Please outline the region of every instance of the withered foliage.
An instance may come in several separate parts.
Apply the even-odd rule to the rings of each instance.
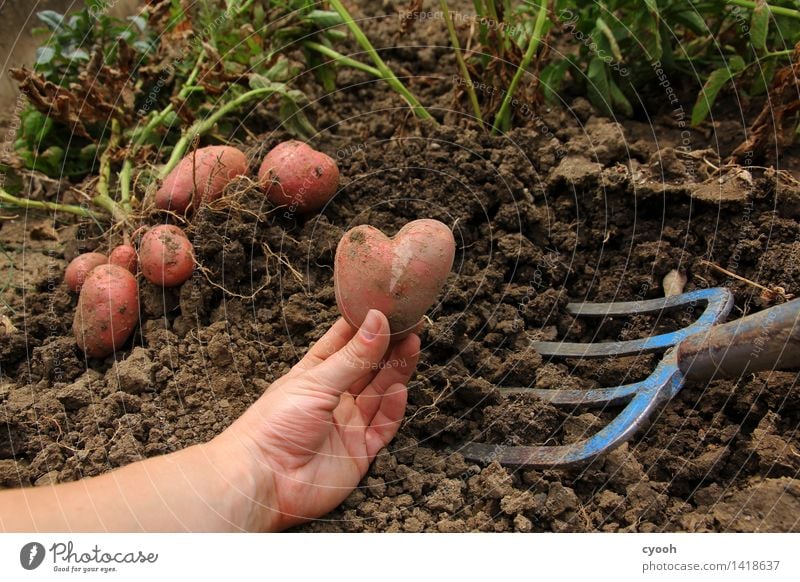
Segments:
[[[119,41],[119,57],[114,68],[103,63],[103,53],[99,50],[94,51],[91,59],[79,76],[79,82],[63,87],[45,79],[43,75],[24,67],[10,70],[10,74],[18,83],[20,89],[37,109],[55,121],[65,124],[77,135],[92,139],[88,127],[97,124],[106,124],[115,118],[125,127],[133,122],[135,108],[135,80],[132,74],[134,68],[136,55],[125,42]]]
[[[786,66],[777,71],[767,97],[761,111],[748,129],[748,138],[744,141],[732,152],[731,157],[734,161],[763,154],[770,147],[780,148],[792,139],[787,134],[794,131],[794,124],[789,124],[791,129],[786,129],[785,124],[786,119],[793,114],[800,112],[800,41],[795,46],[791,65]]]

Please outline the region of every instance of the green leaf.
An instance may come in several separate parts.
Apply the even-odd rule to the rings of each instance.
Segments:
[[[259,3],[255,3],[253,7],[253,11],[252,20],[254,30],[260,30],[264,26],[265,18],[266,14],[263,6]]]
[[[340,42],[347,38],[347,33],[343,31],[334,29],[329,29],[323,32],[324,36],[333,43]]]
[[[634,40],[640,44],[645,53],[646,59],[652,62],[660,60],[662,48],[658,15],[650,11],[640,11],[634,18],[632,29],[634,32]]]
[[[608,41],[612,54],[619,63],[623,61],[622,53],[613,32],[606,22],[599,16],[596,21],[596,25],[598,29]]]
[[[128,17],[128,21],[129,20],[138,28],[140,32],[145,32],[147,24],[147,20],[143,17],[138,15]]]
[[[587,95],[592,104],[605,114],[610,116],[612,113],[612,102],[607,71],[604,61],[597,57],[593,57],[590,62],[587,73],[588,80],[587,89]]]
[[[48,46],[42,46],[37,48],[36,53],[36,65],[39,66],[47,64],[51,62],[55,56],[56,52],[52,47]]]
[[[54,125],[54,121],[49,117],[45,116],[44,121],[41,126],[35,134],[31,134],[32,140],[33,145],[38,148],[42,144],[44,144],[47,137],[50,133]]]
[[[21,114],[22,126],[20,136],[23,142],[35,146],[36,142],[36,136],[41,134],[43,130],[47,125],[48,118],[36,109],[28,109]]]
[[[290,63],[288,59],[282,55],[281,55],[276,62],[265,72],[265,76],[270,80],[282,82],[288,80],[291,74],[290,67]]]
[[[627,117],[633,117],[633,108],[630,102],[613,79],[609,79],[609,90],[613,106],[615,111],[618,111]]]
[[[97,157],[98,153],[98,148],[97,144],[89,144],[80,149],[78,157],[79,161],[86,163],[94,162]]]
[[[35,169],[42,171],[52,177],[60,177],[60,169],[64,159],[65,153],[64,149],[58,146],[51,146],[42,152],[35,160]]]
[[[657,0],[643,0],[648,9],[650,13],[659,18],[659,11],[658,7]]]
[[[751,42],[757,52],[766,52],[767,49],[766,45],[769,25],[770,15],[769,8],[765,0],[757,0],[752,13],[750,28],[750,34]]]
[[[149,52],[153,45],[149,41],[141,40],[137,40],[131,45],[137,52],[141,53],[145,53]]]
[[[722,87],[732,78],[733,74],[732,70],[727,67],[715,69],[709,76],[699,94],[692,110],[691,120],[691,124],[695,126],[701,123],[708,115]]]
[[[34,170],[35,164],[35,157],[31,151],[25,148],[23,144],[19,144],[16,149],[16,153],[20,158],[23,162],[24,166],[28,169]]]
[[[281,100],[281,104],[279,110],[279,116],[285,128],[291,133],[297,137],[307,139],[312,137],[317,133],[315,129],[299,106],[291,99],[286,97]]]
[[[681,24],[700,37],[706,35],[710,32],[706,22],[696,10],[692,9],[674,13],[671,18],[676,24]]]
[[[57,31],[61,27],[64,17],[64,15],[52,10],[45,10],[36,13],[37,18],[44,23],[53,31]]]
[[[776,59],[766,59],[762,61],[763,65],[759,71],[755,74],[752,85],[750,89],[750,93],[755,96],[765,94],[771,85],[774,75],[776,67]]]
[[[317,82],[320,83],[326,92],[331,93],[336,90],[336,72],[333,66],[327,63],[325,59],[320,55],[314,51],[306,50],[306,58]]]
[[[71,29],[76,29],[81,23],[83,19],[81,14],[78,14],[71,16],[67,22],[68,22],[67,26]]]
[[[567,71],[570,66],[570,60],[564,59],[556,63],[551,63],[544,67],[539,76],[539,86],[547,102],[555,105],[561,101],[559,92]]]
[[[324,29],[337,26],[342,24],[345,22],[338,13],[333,11],[313,10],[306,17],[318,27]]]
[[[733,55],[729,57],[727,64],[730,69],[731,69],[734,74],[740,72],[746,68],[746,63],[743,58],[739,55]]]
[[[298,104],[308,104],[308,99],[305,93],[300,90],[296,89],[287,90],[286,86],[282,84],[279,85],[284,89],[280,91],[278,91],[293,101]]]
[[[249,85],[251,89],[255,89],[270,88],[276,91],[279,86],[284,84],[278,83],[272,81],[264,75],[254,73],[249,76]]]
[[[66,52],[63,56],[68,59],[88,61],[90,58],[89,54],[84,50],[80,48],[76,48],[76,49]]]

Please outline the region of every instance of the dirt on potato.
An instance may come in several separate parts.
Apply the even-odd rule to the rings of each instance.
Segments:
[[[332,514],[298,529],[305,531],[581,531],[800,531],[800,398],[796,372],[774,372],[687,386],[630,442],[581,470],[521,470],[468,462],[452,450],[466,439],[497,444],[555,444],[574,441],[604,425],[616,411],[564,410],[526,395],[501,395],[499,387],[580,388],[625,384],[649,375],[659,354],[605,361],[545,359],[530,348],[531,339],[627,340],[686,325],[690,313],[663,320],[641,317],[596,321],[575,320],[563,310],[569,300],[611,301],[661,298],[663,277],[675,269],[687,274],[686,290],[727,285],[737,297],[732,317],[776,304],[787,294],[800,293],[800,186],[790,174],[751,166],[719,174],[720,160],[703,131],[691,131],[690,142],[669,116],[658,117],[657,126],[599,118],[582,98],[563,108],[546,108],[506,136],[491,137],[453,112],[453,79],[419,77],[413,87],[442,123],[439,127],[415,121],[396,95],[356,73],[340,74],[341,90],[321,101],[313,121],[323,130],[312,145],[337,160],[342,176],[339,191],[319,214],[304,218],[268,204],[260,191],[243,178],[216,202],[197,211],[187,232],[202,267],[181,287],[166,289],[141,283],[142,324],[126,350],[104,361],[86,361],[68,330],[76,300],[61,282],[65,266],[75,255],[107,244],[88,224],[58,226],[31,217],[0,221],[0,296],[12,328],[0,324],[0,482],[1,488],[71,481],[211,439],[239,416],[272,382],[286,372],[338,317],[332,280],[334,251],[343,232],[368,223],[391,235],[410,220],[433,217],[452,227],[457,248],[453,271],[423,333],[421,363],[409,387],[409,408],[397,438],[380,454],[359,487]],[[392,67],[432,76],[446,51],[399,47],[389,55]],[[289,135],[278,131],[244,143],[254,171],[262,154]],[[778,167],[797,167],[797,153],[789,151]],[[421,25],[413,33],[425,38],[429,32]]]

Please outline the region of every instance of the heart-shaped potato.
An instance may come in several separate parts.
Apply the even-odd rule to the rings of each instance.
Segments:
[[[370,309],[378,309],[386,315],[389,321],[393,339],[401,339],[414,331],[425,313],[435,301],[446,281],[454,260],[455,242],[451,230],[443,223],[430,219],[420,219],[407,224],[391,239],[375,228],[365,224],[347,231],[337,246],[334,270],[335,295],[340,312],[352,326],[359,327]]]

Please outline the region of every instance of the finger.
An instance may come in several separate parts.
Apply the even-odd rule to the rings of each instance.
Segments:
[[[339,395],[361,379],[372,374],[384,356],[390,340],[389,323],[384,314],[377,310],[370,310],[358,331],[346,345],[318,365],[307,370],[299,377],[314,384],[313,388],[335,395]]]
[[[382,363],[383,367],[369,384],[356,399],[356,403],[363,417],[366,425],[370,423],[380,408],[382,399],[389,388],[395,384],[407,384],[416,367],[419,358],[420,340],[418,336],[412,334],[395,346],[388,358]]]
[[[386,360],[390,358],[392,352],[396,345],[390,342],[386,352],[378,365],[373,369],[371,374],[361,378],[352,385],[348,390],[353,396],[358,396],[374,379],[380,371],[380,370],[384,368]]]
[[[403,384],[393,384],[386,392],[381,400],[380,408],[367,429],[365,435],[367,455],[370,463],[380,450],[384,447],[395,437],[405,412],[407,399],[407,387]]]
[[[340,318],[334,324],[308,351],[305,355],[290,371],[286,376],[294,376],[319,364],[344,347],[352,338],[356,331],[352,326],[348,324],[344,318]]]

